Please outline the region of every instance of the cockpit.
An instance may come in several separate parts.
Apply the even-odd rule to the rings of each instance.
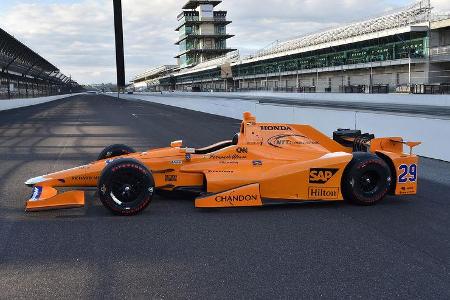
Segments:
[[[236,133],[233,138],[232,140],[231,140],[220,142],[210,146],[198,149],[195,149],[195,154],[207,154],[212,153],[230,146],[237,145],[239,141],[239,137],[240,133]]]

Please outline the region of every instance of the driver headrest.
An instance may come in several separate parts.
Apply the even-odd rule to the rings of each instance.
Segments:
[[[237,133],[236,133],[233,138],[232,141],[232,145],[237,145],[239,141],[239,135],[241,134]]]

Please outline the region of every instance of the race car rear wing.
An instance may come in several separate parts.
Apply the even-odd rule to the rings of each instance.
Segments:
[[[387,151],[399,154],[404,153],[403,145],[409,146],[409,154],[412,155],[413,149],[421,144],[421,142],[408,141],[404,141],[402,137],[395,137],[375,138],[375,134],[363,133],[362,134],[361,130],[339,129],[333,133],[333,140],[337,142],[343,146],[347,148],[351,148],[353,152],[361,151],[366,152]]]

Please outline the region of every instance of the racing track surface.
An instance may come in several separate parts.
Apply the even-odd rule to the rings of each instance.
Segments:
[[[105,145],[118,142],[129,144],[139,150],[168,145],[170,141],[182,137],[189,146],[202,146],[223,139],[230,139],[239,127],[240,121],[146,102],[118,101],[110,97],[92,95],[75,97],[32,107],[0,112],[0,298],[54,298],[58,297],[111,298],[319,298],[355,297],[368,298],[413,298],[450,299],[450,167],[448,163],[422,159],[420,192],[417,196],[406,198],[391,197],[376,207],[361,207],[340,203],[334,203],[214,210],[195,210],[192,200],[155,198],[149,208],[141,215],[129,218],[112,216],[94,197],[94,192],[87,193],[87,208],[37,213],[23,213],[23,205],[31,190],[22,184],[26,179],[46,173],[83,164],[93,160]]]

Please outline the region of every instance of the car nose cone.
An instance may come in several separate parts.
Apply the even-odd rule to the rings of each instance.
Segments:
[[[49,179],[42,176],[40,176],[38,177],[32,178],[26,181],[25,184],[25,185],[29,186],[33,186],[37,184],[41,183],[48,180]]]

